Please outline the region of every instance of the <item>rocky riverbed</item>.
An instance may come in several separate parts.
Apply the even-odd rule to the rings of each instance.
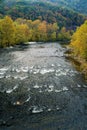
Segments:
[[[67,49],[60,47],[62,46],[58,43],[33,43],[35,44],[25,45],[20,45],[0,50],[0,130],[87,130],[87,84],[84,80],[82,76],[72,65],[69,61],[65,58],[64,53]]]

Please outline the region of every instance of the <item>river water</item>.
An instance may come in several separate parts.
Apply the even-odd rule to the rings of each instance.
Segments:
[[[36,44],[25,45],[19,46],[21,45],[0,50],[0,130],[87,130],[87,84],[84,80],[82,76],[72,65],[64,56],[64,51],[65,53],[66,49],[61,47],[58,43],[34,43]]]

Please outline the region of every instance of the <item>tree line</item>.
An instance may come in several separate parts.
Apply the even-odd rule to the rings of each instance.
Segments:
[[[13,21],[11,17],[7,16],[6,16],[2,19],[0,19],[0,47],[12,46],[13,45],[22,43],[30,41],[39,41],[43,42],[48,41],[67,40],[70,40],[72,32],[73,31],[68,30],[64,27],[60,28],[57,23],[53,23],[53,24],[45,22],[47,21],[42,21],[38,19],[33,21],[32,20],[28,20],[20,18],[17,19]]]

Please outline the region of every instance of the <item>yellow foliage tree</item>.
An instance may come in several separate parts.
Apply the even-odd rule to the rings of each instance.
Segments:
[[[27,25],[25,24],[20,24],[22,25],[16,24],[16,28],[15,39],[15,43],[17,44],[25,42],[27,42],[29,38],[29,29]]]
[[[44,22],[41,22],[38,28],[39,34],[40,35],[39,40],[42,41],[46,41],[47,39],[47,25],[46,21],[42,21]]]
[[[16,42],[14,42],[15,34],[15,28],[13,20],[8,16],[6,16],[2,21],[1,19],[0,25],[0,29],[1,35],[0,33],[1,37],[1,45],[3,45],[3,47],[12,45]]]
[[[87,59],[87,20],[85,23],[78,28],[72,37],[71,44],[70,44],[73,49],[74,55],[79,56],[77,57],[81,57]]]

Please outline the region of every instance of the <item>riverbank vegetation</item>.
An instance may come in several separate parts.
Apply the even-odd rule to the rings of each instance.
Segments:
[[[73,34],[71,42],[70,47],[72,51],[73,52],[69,55],[72,57],[78,61],[79,61],[80,65],[80,69],[85,75],[87,80],[87,22],[86,20],[84,24],[83,24],[78,28],[77,29],[75,33]]]
[[[53,41],[63,40],[61,41],[70,40],[72,33],[72,31],[68,30],[64,27],[60,28],[57,23],[47,23],[46,21],[42,21],[38,19],[33,21],[32,20],[28,20],[20,18],[17,19],[13,21],[10,16],[6,16],[2,19],[0,19],[0,47],[4,47],[11,46],[13,45],[22,43],[32,41],[38,41],[42,42]]]

